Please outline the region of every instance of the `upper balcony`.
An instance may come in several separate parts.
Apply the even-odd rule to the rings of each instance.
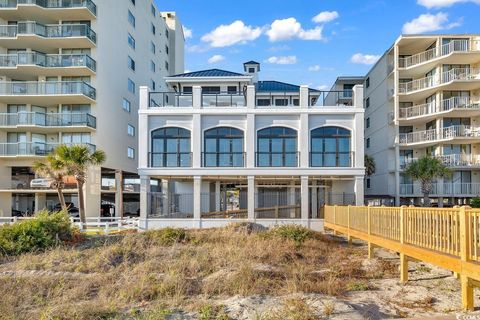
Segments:
[[[16,81],[12,82],[0,81],[0,101],[4,103],[12,103],[49,105],[60,104],[89,104],[94,102],[96,98],[96,90],[88,83],[81,81]]]
[[[399,134],[397,141],[397,143],[401,146],[413,147],[418,146],[424,147],[434,145],[442,142],[446,142],[456,140],[460,143],[467,143],[478,142],[478,138],[480,137],[480,127],[469,126],[465,125],[457,125],[443,128],[426,130]]]
[[[404,83],[399,83],[398,89],[398,93],[402,95],[408,95],[409,99],[415,100],[424,99],[432,94],[440,88],[447,90],[471,90],[480,87],[480,69],[476,68],[454,68],[445,72]]]
[[[49,113],[27,112],[21,112],[17,113],[0,113],[0,128],[7,128],[11,131],[15,131],[15,129],[24,130],[32,127],[41,132],[45,131],[48,132],[54,130],[58,131],[60,128],[62,132],[73,131],[78,131],[84,129],[90,131],[96,128],[96,118],[90,114],[86,113]]]
[[[17,143],[0,143],[0,157],[7,158],[13,157],[17,158],[28,157],[43,157],[47,155],[52,153],[61,143],[54,143],[32,142],[19,142]],[[96,146],[90,143],[81,143],[81,145],[86,145],[91,150],[95,152]],[[75,145],[73,144],[65,144],[68,145]]]
[[[458,63],[458,55],[462,55],[462,63],[468,64],[480,61],[480,40],[460,39],[456,40],[453,40],[446,44],[406,57],[398,59],[399,66],[398,67],[404,76],[418,74],[425,74],[441,61],[442,64]]]
[[[432,196],[450,196],[465,197],[480,196],[480,183],[452,183],[446,182],[444,183],[434,183],[432,186],[432,192],[429,194]],[[423,197],[423,193],[421,191],[421,187],[419,183],[412,184],[400,184],[400,195],[404,196],[408,196]]]
[[[93,48],[96,44],[96,34],[87,24],[53,24],[45,25],[35,22],[20,22],[16,25],[0,25],[0,45],[6,48],[31,48],[38,51],[46,52],[50,50],[67,47],[74,48]]]
[[[17,54],[4,54],[0,55],[0,72],[4,75],[10,78],[14,78],[18,80],[24,80],[28,79],[32,76],[83,76],[94,75],[96,70],[96,61],[86,54],[46,54],[35,52],[20,52]]]
[[[470,97],[450,97],[452,98],[427,103],[399,109],[399,120],[404,124],[411,124],[419,122],[423,122],[432,120],[436,118],[440,115],[448,114],[449,117],[472,117],[480,114],[480,97],[476,96],[472,96]]]
[[[441,160],[444,165],[450,168],[455,169],[463,169],[476,168],[480,168],[480,155],[476,154],[451,154],[447,155],[440,155],[434,156]],[[400,169],[403,170],[412,162],[418,160],[417,158],[413,158],[401,157],[400,160]]]
[[[90,0],[8,0],[0,0],[0,18],[12,21],[26,20],[34,18],[41,21],[63,20],[92,20],[96,18],[97,8],[94,2]]]

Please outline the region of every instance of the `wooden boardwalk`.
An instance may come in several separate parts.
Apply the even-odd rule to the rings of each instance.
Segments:
[[[347,235],[350,242],[352,237],[368,242],[369,257],[373,256],[374,245],[400,253],[401,281],[408,282],[408,259],[415,259],[433,264],[456,273],[460,277],[462,292],[462,305],[465,310],[474,310],[474,287],[480,287],[480,210],[475,210],[468,207],[443,208],[384,207],[325,206],[325,228]]]

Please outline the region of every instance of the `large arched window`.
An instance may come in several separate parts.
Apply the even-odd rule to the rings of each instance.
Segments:
[[[220,128],[215,128],[205,131],[204,136],[204,142],[203,165],[206,167],[240,167],[244,166],[244,135],[242,131],[238,129],[229,127],[218,127]]]
[[[351,146],[351,134],[349,130],[338,127],[320,127],[322,128],[315,129],[311,131],[311,144],[310,163],[312,167],[349,167],[352,165]]]
[[[284,127],[271,127],[257,131],[257,167],[294,167],[298,166],[297,137],[297,132],[292,129]]]
[[[152,141],[151,164],[152,167],[191,167],[191,162],[190,131],[182,128],[172,127],[159,129],[152,132],[151,137]]]

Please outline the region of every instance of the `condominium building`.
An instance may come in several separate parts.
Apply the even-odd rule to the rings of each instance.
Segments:
[[[453,175],[435,181],[432,192],[433,203],[439,206],[467,203],[470,198],[480,196],[480,35],[414,35],[400,36],[368,73],[365,80],[365,140],[366,153],[374,157],[376,164],[376,173],[366,179],[366,197],[371,203],[396,204],[421,204],[421,192],[419,183],[403,173],[409,163],[418,158],[427,155],[437,157],[453,171]]]
[[[294,222],[318,229],[322,228],[323,204],[362,204],[364,179],[363,150],[364,111],[362,85],[353,86],[349,104],[324,105],[327,93],[301,86],[277,81],[259,81],[260,63],[249,61],[243,65],[243,73],[215,69],[192,72],[166,77],[167,89],[163,92],[151,91],[146,87],[140,88],[139,135],[139,173],[141,180],[141,227],[148,228],[171,226],[184,227],[212,227],[224,225],[232,221],[253,221],[266,225]]]
[[[49,186],[49,182],[37,180],[31,185],[35,175],[31,167],[34,160],[41,160],[59,144],[86,144],[92,149],[100,149],[106,152],[107,159],[103,166],[89,170],[85,188],[87,216],[135,214],[139,211],[138,146],[138,92],[140,86],[148,86],[154,90],[166,90],[164,76],[183,72],[184,38],[181,25],[174,12],[160,12],[153,0],[81,0],[77,1],[11,0],[0,0],[0,216],[21,215],[45,208],[52,209],[59,203],[56,194]],[[76,187],[73,179],[66,179],[66,201],[77,207]]]

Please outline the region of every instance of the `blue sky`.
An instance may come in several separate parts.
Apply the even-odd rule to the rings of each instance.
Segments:
[[[293,0],[243,0],[239,1],[221,0],[191,0],[157,1],[161,11],[176,11],[187,31],[185,66],[190,71],[214,68],[242,72],[242,63],[249,60],[255,60],[262,63],[261,80],[278,80],[298,84],[307,84],[315,88],[328,89],[337,76],[354,75],[364,75],[376,60],[395,40],[402,33],[480,33],[480,0]]]

